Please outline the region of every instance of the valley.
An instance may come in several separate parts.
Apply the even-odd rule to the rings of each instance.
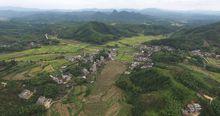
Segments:
[[[66,11],[30,11],[10,12],[0,11],[0,19],[8,19],[6,20],[0,20],[0,116],[220,116],[220,110],[220,16],[217,12],[215,15],[210,14],[178,12],[166,11],[152,9],[142,10],[112,10]]]

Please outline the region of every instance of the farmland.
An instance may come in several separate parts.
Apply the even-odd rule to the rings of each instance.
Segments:
[[[64,40],[54,37],[52,38],[60,41],[59,45],[54,45],[44,46],[37,48],[10,53],[0,55],[0,60],[7,62],[16,61],[16,65],[10,65],[6,68],[2,68],[0,71],[1,80],[10,82],[21,81],[18,83],[23,83],[27,81],[38,80],[39,74],[44,73],[48,73],[53,74],[58,72],[62,66],[67,66],[71,64],[65,57],[67,56],[82,55],[86,53],[95,53],[101,49],[112,48],[116,48],[118,52],[115,62],[109,62],[103,70],[102,70],[95,76],[96,80],[94,84],[90,84],[80,85],[75,87],[69,90],[69,95],[68,95],[52,106],[52,108],[46,113],[49,115],[55,115],[88,114],[92,112],[94,113],[105,113],[106,115],[119,114],[125,115],[126,112],[129,111],[130,107],[124,100],[125,99],[123,93],[119,88],[114,85],[114,83],[118,76],[124,72],[127,67],[124,63],[132,62],[134,54],[137,50],[137,48],[141,43],[153,40],[154,39],[162,39],[162,36],[145,36],[141,35],[136,37],[128,38],[123,38],[117,41],[107,43],[103,45],[95,45],[69,40]],[[99,96],[98,91],[103,92],[102,98],[97,98],[97,102],[94,101],[98,95]],[[100,106],[104,108],[96,111],[95,111],[94,106]],[[114,92],[117,96],[112,97]],[[111,76],[108,78],[105,76],[107,75]],[[64,110],[57,110],[57,108],[62,109]],[[106,81],[106,84],[102,83]],[[117,47],[114,46],[117,44]]]

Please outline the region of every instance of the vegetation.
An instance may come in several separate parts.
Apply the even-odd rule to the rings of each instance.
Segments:
[[[218,54],[220,53],[219,35],[220,23],[197,27],[197,25],[192,25],[195,20],[187,24],[196,28],[184,27],[185,25],[175,20],[153,17],[134,12],[122,11],[115,11],[111,12],[76,12],[72,13],[54,12],[39,12],[36,14],[26,14],[7,21],[0,21],[0,100],[0,114],[5,115],[44,115],[46,111],[51,115],[58,115],[62,112],[66,111],[72,115],[78,115],[82,113],[94,115],[112,114],[142,116],[148,115],[177,116],[182,115],[182,109],[188,104],[192,102],[198,102],[202,107],[201,115],[207,115],[216,116],[220,115],[220,60],[214,57],[207,58],[190,54],[190,51],[198,49]],[[140,52],[140,45],[156,45],[175,48],[172,50],[160,50],[157,52],[148,50],[154,54],[146,57],[154,67],[145,69],[134,68],[134,70],[130,70],[128,65],[134,62],[134,56]],[[84,57],[94,56],[94,61],[100,60],[101,55],[105,58],[109,57],[109,49],[118,51],[113,61],[105,61],[105,66],[99,67],[97,73],[86,73],[85,69],[89,70],[95,62],[85,62],[78,59],[75,63],[68,58],[80,55]],[[55,101],[51,109],[46,110],[35,103],[40,96],[51,98]],[[67,84],[58,84],[50,77],[51,75],[59,78],[63,75],[69,75],[72,77]],[[33,96],[27,100],[20,99],[17,95],[25,89],[28,89],[34,92]],[[214,99],[211,103],[207,98],[198,95],[198,93],[210,96]],[[86,80],[83,75],[86,75]],[[5,82],[7,84],[4,88]]]
[[[220,49],[219,48],[220,36],[218,32],[218,31],[220,27],[220,23],[217,23],[209,25],[193,28],[194,29],[183,29],[171,35],[168,39],[160,41],[156,41],[152,42],[152,44],[165,45],[171,46],[178,49],[187,50],[194,50],[199,49],[207,51],[208,49],[209,51],[213,50],[217,52],[216,48]]]
[[[59,35],[60,38],[69,39],[79,40],[79,41],[92,43],[95,44],[102,44],[109,41],[117,40],[123,37],[128,37],[135,36],[140,34],[149,35],[164,35],[170,33],[175,30],[175,27],[167,27],[160,25],[143,25],[125,24],[121,24],[111,25],[98,22],[91,22],[84,24],[81,26],[77,27],[75,26],[64,29]]]

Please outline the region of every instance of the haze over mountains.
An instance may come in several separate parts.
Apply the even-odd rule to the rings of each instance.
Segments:
[[[105,20],[110,21],[114,21],[113,16],[114,18],[114,14],[118,13],[116,17],[120,17],[124,15],[125,19],[130,19],[129,23],[130,22],[138,23],[145,23],[147,19],[152,20],[158,20],[158,18],[162,18],[160,19],[165,20],[167,19],[177,21],[183,23],[200,23],[198,22],[206,23],[204,22],[209,23],[217,22],[220,18],[220,12],[218,11],[178,11],[164,10],[152,8],[142,9],[143,10],[131,9],[118,9],[117,11],[119,12],[113,12],[116,11],[115,9],[92,9],[70,10],[66,10],[58,9],[60,10],[53,9],[55,10],[47,9],[34,9],[30,8],[10,7],[0,7],[0,18],[3,19],[9,19],[14,18],[23,17],[26,19],[32,20],[36,19],[37,20],[41,18],[47,19],[53,21],[54,18],[58,18],[62,17],[66,20],[79,21],[87,20],[88,21],[100,21],[104,22]],[[120,19],[119,21],[121,20],[125,21],[124,19]]]

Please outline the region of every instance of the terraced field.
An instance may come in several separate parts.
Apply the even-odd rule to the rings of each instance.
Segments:
[[[123,92],[118,88],[114,85],[114,82],[118,79],[116,78],[126,70],[126,66],[123,64],[119,62],[113,61],[109,62],[108,62],[106,66],[104,68],[101,73],[97,78],[97,80],[94,84],[94,87],[91,92],[90,95],[85,98],[84,106],[85,106],[83,110],[80,114],[83,116],[115,116],[119,115],[120,110],[123,108],[123,103],[122,105],[124,99]]]

